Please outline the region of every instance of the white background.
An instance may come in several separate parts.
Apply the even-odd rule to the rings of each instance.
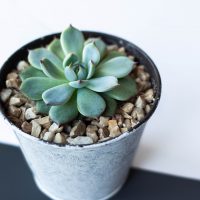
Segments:
[[[200,179],[200,116],[199,118],[200,108],[199,104],[200,98],[200,12],[200,5],[199,1],[191,0],[154,0],[150,1],[146,0],[125,0],[121,1],[113,0],[86,0],[82,1],[74,0],[58,0],[54,1],[46,0],[9,0],[0,2],[0,65],[16,50],[21,46],[26,43],[41,36],[54,32],[60,31],[71,23],[80,29],[105,32],[120,36],[136,44],[146,51],[155,62],[161,74],[163,85],[162,98],[159,106],[156,112],[149,122],[143,137],[135,159],[133,165],[141,168],[199,179]],[[16,140],[9,128],[1,121],[0,124],[0,141],[8,143],[17,144]]]

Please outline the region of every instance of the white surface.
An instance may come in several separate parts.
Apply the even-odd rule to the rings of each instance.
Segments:
[[[138,45],[147,52],[154,61],[158,67],[162,77],[163,87],[162,98],[159,106],[156,112],[149,122],[144,135],[133,165],[141,168],[200,179],[200,142],[199,119],[200,108],[199,104],[200,94],[199,88],[200,84],[200,22],[199,24],[200,14],[199,9],[200,5],[199,1],[173,0],[164,1],[160,0],[147,1],[143,0],[138,1],[126,0],[120,1],[114,0],[110,1],[106,0],[97,1],[91,0],[79,1],[75,0],[71,1],[59,1],[35,0],[29,1],[21,0],[15,1],[8,0],[1,3],[0,10],[0,22],[1,26],[0,37],[1,50],[0,63],[1,65],[9,55],[25,43],[43,35],[59,31],[71,23],[80,29],[101,31],[117,35],[127,39]],[[3,142],[17,144],[17,141],[9,129],[1,121],[0,128],[0,141]]]

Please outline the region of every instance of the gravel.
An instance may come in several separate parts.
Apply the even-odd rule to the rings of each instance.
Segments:
[[[29,67],[28,63],[24,61],[20,61],[17,66],[17,70],[12,71],[7,75],[6,88],[3,88],[0,92],[0,98],[7,108],[7,114],[11,121],[19,127],[26,133],[50,143],[63,144],[79,145],[92,144],[109,140],[109,139],[114,138],[124,133],[133,128],[150,112],[155,99],[154,98],[154,91],[151,84],[150,75],[145,69],[145,66],[138,64],[130,75],[135,78],[138,92],[137,96],[130,99],[124,102],[119,102],[117,110],[114,116],[110,117],[101,116],[96,118],[82,117],[81,120],[74,120],[73,122],[60,126],[52,121],[48,115],[41,115],[36,112],[35,107],[35,102],[28,99],[19,91],[21,81],[19,78],[19,72]],[[124,47],[119,48],[115,45],[109,45],[107,50],[117,50],[122,53],[126,53]],[[130,59],[134,60],[134,56],[129,55]]]

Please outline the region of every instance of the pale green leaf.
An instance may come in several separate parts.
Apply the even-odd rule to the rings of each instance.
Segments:
[[[60,40],[57,38],[56,38],[53,40],[52,41],[47,47],[48,50],[52,52],[62,60],[63,60],[65,56],[64,57],[64,53],[61,46]]]
[[[55,65],[49,60],[45,58],[46,59],[42,59],[41,62],[41,68],[44,73],[47,76],[51,78],[58,79],[64,79],[64,80],[66,79],[64,73],[64,71]]]
[[[45,77],[31,77],[33,78],[28,78],[24,81],[22,83],[20,89],[26,96],[33,100],[41,100],[42,98],[42,93],[48,89],[61,84],[65,83],[65,81],[60,80],[52,79]]]
[[[76,81],[77,80],[77,76],[72,67],[73,66],[68,66],[67,68],[66,66],[64,73],[65,71],[65,76],[68,81]]]
[[[64,59],[63,63],[63,67],[69,66],[72,65],[78,61],[78,57],[73,53],[69,53],[69,55],[68,53]]]
[[[121,78],[127,76],[133,69],[133,65],[134,63],[128,57],[120,56],[121,57],[116,57],[109,60],[104,63],[100,64],[97,69],[95,73],[96,78],[97,77],[106,76],[114,76],[118,78]]]
[[[86,88],[81,88],[83,89],[79,89],[77,93],[77,103],[79,112],[83,115],[89,117],[96,117],[101,115],[105,109],[106,105],[104,99],[98,94],[97,93],[90,90]]]
[[[87,79],[86,78],[87,74],[87,70],[83,67],[80,66],[77,74],[79,80]]]
[[[66,56],[68,53],[72,53],[76,54],[81,60],[81,58],[84,42],[84,37],[82,33],[82,32],[75,28],[70,25],[67,29],[62,32],[61,35],[60,39],[62,48]]]
[[[51,105],[51,106],[55,105],[59,105],[64,104],[70,99],[75,89],[71,87],[67,84],[64,84],[60,85],[53,87],[49,89],[44,92],[43,92],[42,96],[43,100],[47,105]]]
[[[117,78],[116,78],[112,76],[105,76],[103,77],[95,78],[88,80],[88,85],[87,83],[86,87],[94,91],[99,92],[104,92],[108,91],[112,89],[118,85],[118,81]]]
[[[85,44],[82,55],[82,59],[83,63],[88,64],[91,59],[92,61],[96,66],[99,63],[100,59],[100,55],[99,51],[95,45],[94,43],[90,43],[86,45]]]
[[[43,100],[39,100],[41,101],[36,101],[36,111],[41,114],[45,114],[48,115],[49,111],[51,107],[51,106],[46,105]]]
[[[109,60],[116,57],[122,56],[126,56],[125,53],[117,51],[109,51],[100,63],[99,65],[100,65]]]
[[[87,45],[89,43],[94,43],[97,48],[98,49],[101,56],[101,58],[103,58],[106,52],[106,44],[103,42],[104,41],[99,38],[89,38],[86,42],[85,40],[85,45]]]
[[[19,76],[20,76],[21,80],[23,81],[28,78],[33,77],[46,77],[46,76],[42,71],[30,66],[30,67],[27,68],[22,71]]]
[[[117,100],[122,101],[128,100],[130,98],[136,95],[137,93],[137,87],[135,81],[129,76],[126,77],[121,79],[119,79],[119,86],[118,86],[112,90],[105,93],[106,94],[111,97]]]
[[[117,104],[116,100],[104,94],[103,97],[106,103],[106,108],[103,114],[101,115],[105,116],[109,116],[110,117],[114,115],[116,111],[117,105]]]
[[[62,68],[62,61],[53,53],[44,48],[37,48],[39,49],[30,50],[29,49],[28,60],[31,65],[32,66],[40,70],[41,70],[41,68],[40,61],[45,58],[50,60],[52,63],[58,67]]]
[[[88,74],[86,78],[86,79],[90,79],[94,74],[95,73],[95,69],[96,69],[94,64],[91,59],[88,64]]]
[[[86,86],[87,86],[88,82],[87,80],[76,80],[78,81],[73,81],[69,82],[69,85],[74,88],[78,88],[76,89],[82,88]]]
[[[49,115],[52,120],[58,124],[63,124],[67,123],[71,121],[77,117],[78,113],[77,105],[75,95],[68,101],[68,102],[62,105],[56,106],[52,106],[49,112]]]

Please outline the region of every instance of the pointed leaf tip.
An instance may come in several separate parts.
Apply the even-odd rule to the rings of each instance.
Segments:
[[[28,60],[31,65],[32,66],[40,70],[41,70],[41,60],[44,58],[48,59],[55,65],[62,68],[62,61],[53,53],[44,48],[37,48],[39,49],[30,50],[28,54]]]
[[[79,58],[80,60],[81,56],[84,43],[84,37],[82,33],[82,32],[70,25],[67,29],[62,32],[61,35],[60,39],[62,48],[66,56],[69,53],[75,53]]]
[[[90,43],[86,45],[85,44],[82,55],[82,59],[83,63],[84,63],[88,64],[91,59],[92,61],[96,66],[99,63],[100,59],[100,55],[99,51],[95,45],[94,43]]]
[[[55,65],[49,60],[45,58],[44,58],[40,60],[41,66],[41,68],[44,74],[49,77],[51,78],[58,79],[62,79],[64,80],[65,78],[64,73],[60,68]]]

